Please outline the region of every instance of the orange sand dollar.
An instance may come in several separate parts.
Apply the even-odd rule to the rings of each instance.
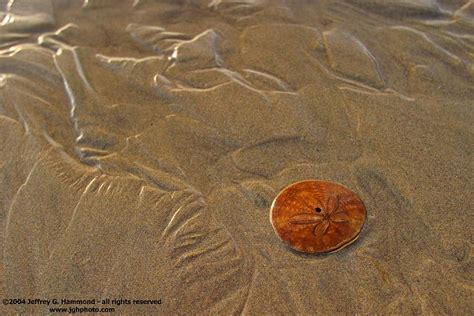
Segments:
[[[305,180],[291,185],[282,190],[273,202],[270,215],[271,221],[276,234],[290,247],[303,253],[321,253],[337,251],[348,245],[357,239],[366,219],[366,212],[364,204],[356,194],[342,185],[320,180]]]

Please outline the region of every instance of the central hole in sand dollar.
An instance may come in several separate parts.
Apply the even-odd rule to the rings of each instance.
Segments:
[[[322,209],[318,207],[314,209],[316,210],[315,211],[318,213],[319,213],[323,210]]]

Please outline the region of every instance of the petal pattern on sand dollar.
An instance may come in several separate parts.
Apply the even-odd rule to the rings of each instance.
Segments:
[[[331,216],[331,221],[337,223],[341,223],[350,221],[350,217],[346,214],[343,212],[337,212]]]
[[[299,225],[304,224],[302,225],[309,224],[317,224],[321,223],[324,219],[321,215],[313,214],[309,214],[303,213],[305,214],[298,214],[294,216],[290,219],[290,223]]]
[[[325,220],[324,220],[314,228],[313,233],[315,236],[315,237],[319,239],[322,238],[327,231],[329,227],[329,221]]]

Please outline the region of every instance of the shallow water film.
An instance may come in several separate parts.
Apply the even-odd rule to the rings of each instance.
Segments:
[[[474,309],[473,215],[474,83],[474,2],[465,0],[371,0],[321,1],[299,0],[77,0],[0,0],[0,285],[0,314],[48,314],[78,308],[91,312],[175,314],[272,314],[276,315],[354,313],[411,314],[470,314]],[[357,241],[334,254],[306,255],[290,249],[274,233],[269,217],[272,201],[284,187],[307,178],[337,182],[353,190],[364,203],[368,216]]]

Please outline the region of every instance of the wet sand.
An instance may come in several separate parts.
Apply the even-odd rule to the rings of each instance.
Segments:
[[[332,314],[336,313],[387,314],[468,314],[473,312],[473,196],[474,4],[464,1],[374,1],[194,0],[184,1],[95,1],[1,0],[0,45],[0,246],[2,251],[0,290],[1,299],[126,299],[161,300],[161,304],[80,305],[90,307],[113,307],[120,313],[197,314]],[[367,221],[357,241],[339,252],[325,255],[304,255],[290,249],[274,234],[269,218],[270,204],[283,187],[303,179],[322,179],[343,184],[358,194],[367,208]],[[13,304],[0,306],[1,314],[50,312],[48,304]]]

